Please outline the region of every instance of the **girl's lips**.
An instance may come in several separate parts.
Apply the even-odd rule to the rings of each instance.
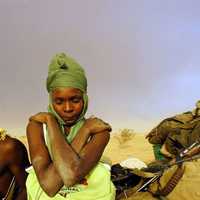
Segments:
[[[73,121],[77,118],[75,117],[69,117],[71,118],[67,117],[63,117],[63,120],[68,122]]]
[[[63,118],[64,121],[66,125],[70,126],[74,125],[77,119],[75,118]]]

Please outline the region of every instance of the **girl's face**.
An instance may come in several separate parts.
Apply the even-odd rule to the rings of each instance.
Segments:
[[[84,105],[83,97],[83,93],[78,89],[74,88],[58,88],[60,89],[55,89],[52,93],[52,104],[54,109],[59,116],[63,119],[67,126],[71,126],[75,124],[79,117],[82,112]]]

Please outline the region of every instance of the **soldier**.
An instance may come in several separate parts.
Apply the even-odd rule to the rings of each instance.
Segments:
[[[154,154],[155,154],[155,158],[159,160],[163,160],[165,158],[160,151],[165,150],[166,154],[170,151],[169,157],[170,155],[171,154],[176,155],[180,149],[185,148],[195,141],[196,137],[198,137],[198,133],[200,128],[199,120],[200,122],[200,99],[196,104],[196,108],[192,111],[187,112],[180,114],[174,116],[163,120],[160,124],[153,129],[151,131],[146,137],[151,144],[153,144]]]

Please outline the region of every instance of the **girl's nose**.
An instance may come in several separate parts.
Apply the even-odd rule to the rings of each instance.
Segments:
[[[66,102],[64,108],[64,112],[72,112],[73,111],[73,107],[71,103],[70,102]]]

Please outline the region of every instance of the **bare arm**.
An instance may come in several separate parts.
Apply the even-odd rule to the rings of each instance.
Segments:
[[[63,179],[58,172],[58,169],[54,166],[57,166],[51,160],[47,149],[44,142],[42,124],[34,121],[30,121],[27,127],[27,135],[32,163],[34,167],[40,184],[45,192],[50,196],[54,196],[59,190],[63,185]],[[102,122],[97,120],[95,121],[90,119],[89,123],[85,123],[85,125],[81,128],[79,132],[73,141],[70,148],[69,144],[68,147],[72,153],[78,157],[80,157],[78,155],[81,151],[81,150],[86,144],[91,133],[91,127],[90,129],[92,123],[93,125],[93,132],[98,132],[102,130],[110,130],[110,126],[102,124]],[[52,123],[53,128],[56,124],[56,128],[57,130],[56,135],[62,136],[62,135],[63,134],[58,134],[60,130],[57,126],[57,122],[55,120],[53,125]],[[68,151],[64,151],[64,157],[66,157]],[[63,137],[62,138],[62,142],[64,141]],[[51,124],[48,128],[50,129]],[[43,122],[46,121],[45,119]],[[41,121],[43,120],[38,120]]]
[[[71,146],[74,150],[75,152],[79,154],[84,147],[88,142],[88,140],[90,137],[95,135],[106,131],[110,132],[111,130],[111,126],[107,123],[106,123],[100,119],[95,117],[91,117],[87,119],[86,120],[84,124],[80,129],[78,133],[74,139],[71,144]]]
[[[63,185],[63,182],[56,169],[52,161],[51,160],[49,153],[44,141],[43,133],[42,124],[34,121],[30,121],[27,127],[27,139],[28,139],[30,155],[32,164],[34,168],[39,182],[44,191],[50,196],[54,196],[59,190]]]
[[[69,144],[65,141],[63,136],[60,132],[60,130],[56,121],[54,117],[49,117],[47,121],[48,128],[49,130],[49,134],[52,146],[52,150],[54,163],[58,172],[62,179],[65,185],[68,186],[75,185],[73,184],[77,183],[88,174],[90,170],[94,167],[99,160],[102,154],[105,147],[109,140],[109,132],[107,131],[103,132],[105,133],[97,134],[93,135],[91,139],[83,148],[78,155]]]

